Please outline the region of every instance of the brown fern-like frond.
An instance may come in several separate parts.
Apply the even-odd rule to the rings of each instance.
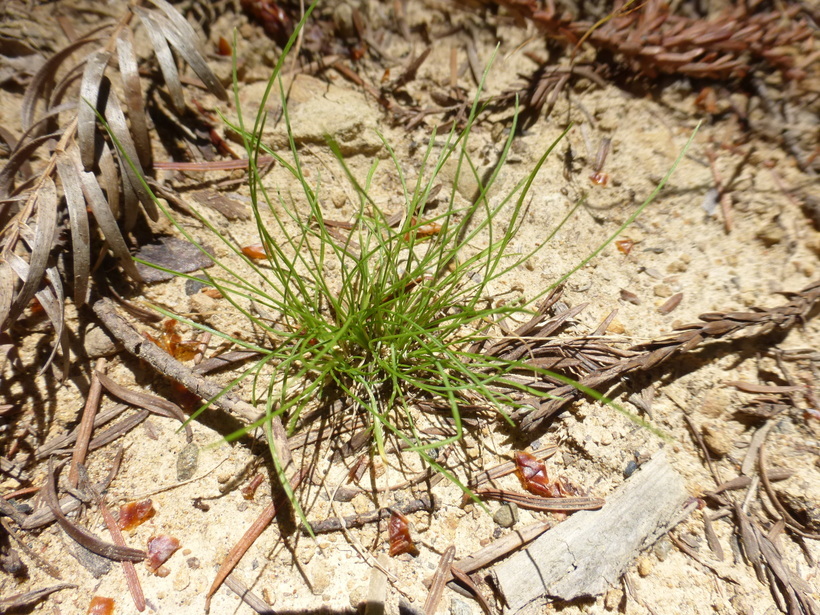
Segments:
[[[68,287],[77,306],[87,301],[91,266],[91,251],[95,238],[103,238],[127,275],[137,281],[142,280],[131,258],[126,236],[141,214],[157,220],[158,210],[139,177],[152,165],[152,151],[132,24],[138,20],[144,27],[137,33],[148,37],[174,107],[180,113],[186,106],[177,62],[186,64],[213,95],[225,101],[228,94],[207,64],[193,28],[179,12],[165,0],[134,3],[117,23],[105,25],[63,47],[44,63],[32,76],[21,105],[21,127],[23,134],[0,172],[0,313],[0,329],[13,325],[36,295],[56,330],[58,340],[64,338],[64,286]],[[61,237],[70,237],[71,271],[58,258]],[[102,115],[118,144],[116,148],[97,120]],[[34,172],[21,180],[20,171],[33,162]]]

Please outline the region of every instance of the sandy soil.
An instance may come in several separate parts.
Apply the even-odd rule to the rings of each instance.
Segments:
[[[698,91],[679,81],[641,95],[581,80],[514,143],[512,158],[500,175],[497,194],[515,185],[571,120],[575,124],[539,173],[518,245],[525,250],[541,242],[584,193],[588,199],[559,234],[522,269],[495,284],[496,295],[533,297],[581,260],[618,228],[668,171],[699,121],[704,120],[689,152],[665,189],[623,236],[635,242],[627,255],[612,245],[568,280],[564,301],[570,306],[587,303],[571,333],[588,334],[613,310],[619,310],[609,329],[612,338],[635,344],[659,336],[705,312],[777,305],[784,300],[774,293],[800,290],[818,277],[819,234],[800,207],[807,195],[820,198],[816,180],[801,172],[779,141],[755,136],[735,148],[718,149],[716,165],[721,177],[729,177],[748,147],[756,148],[730,193],[734,223],[727,233],[720,212],[704,210],[715,182],[705,153],[710,144],[734,144],[744,134],[732,113],[718,119],[703,116],[694,102]],[[724,449],[717,465],[724,478],[736,476],[755,429],[736,419],[735,411],[752,397],[725,385],[731,381],[783,383],[769,349],[818,348],[820,325],[812,319],[781,338],[712,346],[614,392],[621,397],[654,385],[650,422],[674,438],[667,444],[608,407],[581,401],[536,437],[561,446],[547,468],[603,499],[622,483],[628,462],[647,459],[663,445],[694,498],[715,487],[683,415]],[[165,565],[167,576],[157,576],[137,565],[150,611],[182,614],[203,612],[204,596],[226,554],[270,500],[267,479],[251,502],[239,490],[256,471],[259,442],[222,443],[231,421],[215,413],[191,426],[199,454],[193,480],[179,482],[176,465],[187,441],[174,420],[153,417],[125,437],[125,460],[107,495],[109,506],[150,496],[157,516],[127,535],[128,544],[142,548],[151,536],[170,533],[183,547]],[[443,480],[433,490],[441,505],[433,514],[417,513],[410,517],[421,554],[387,559],[386,524],[310,539],[269,527],[238,565],[234,574],[279,612],[349,612],[365,603],[373,574],[370,559],[378,557],[397,578],[387,591],[386,613],[420,611],[426,596],[425,581],[450,543],[464,557],[508,531],[472,503],[462,508],[459,489]],[[340,143],[353,173],[363,178],[375,156],[381,159],[372,198],[390,212],[401,204],[397,180],[376,131],[392,144],[404,169],[412,175],[437,116],[411,131],[395,125],[373,98],[335,73],[300,75],[292,81],[289,112],[306,169],[325,184],[329,217],[347,221],[355,211],[351,191],[322,142],[326,132]],[[694,513],[675,530],[721,575],[693,560],[664,539],[634,560],[627,573],[630,590],[621,582],[602,595],[579,603],[557,603],[545,598],[525,608],[523,613],[776,613],[772,594],[738,552],[729,517],[714,523],[726,557],[717,563],[704,538],[703,510]],[[69,379],[61,387],[48,375],[32,377],[50,335],[46,325],[32,326],[24,339],[26,376],[7,363],[2,366],[6,401],[22,407],[15,433],[28,425],[31,441],[38,445],[76,425],[94,361],[84,356],[79,341],[91,325],[70,307],[77,356]],[[84,613],[93,594],[117,598],[117,613],[135,612],[117,563],[99,577],[77,559],[72,541],[54,524],[23,539],[79,588],[56,593],[32,612]],[[815,508],[820,500],[818,422],[795,409],[779,417],[768,440],[770,464],[795,470],[795,476],[777,486],[782,494],[800,495]],[[516,85],[535,66],[523,53],[544,51],[538,33],[501,18],[496,25],[500,47],[485,90],[496,95]],[[242,16],[226,14],[211,26],[214,38],[240,23],[239,55],[246,63],[240,99],[247,112],[253,111],[265,88],[272,43]],[[196,318],[221,331],[247,333],[248,324],[219,301],[185,292],[183,280],[146,285],[140,298]],[[462,31],[439,40],[406,91],[409,98],[425,104],[449,82],[451,47],[464,64],[468,36]],[[514,450],[538,443],[513,438],[500,425],[488,424],[473,432],[451,460],[456,469],[468,454],[477,468],[499,464]],[[473,16],[439,3],[409,2],[407,24],[444,32],[446,19],[473,26],[480,63],[488,62],[497,38]],[[362,62],[356,69],[369,83],[378,83],[386,67],[396,76],[424,44],[388,30],[379,44],[386,58]],[[105,373],[123,385],[164,395],[169,392],[148,367],[122,353],[108,356]],[[499,155],[509,110],[486,116],[476,129],[472,145],[476,157],[489,167]],[[800,545],[787,533],[779,540],[785,563],[818,594],[816,542]],[[25,556],[31,576],[21,583],[0,575],[2,597],[56,583]],[[241,245],[256,243],[256,228],[248,221],[229,221],[214,211],[208,217]],[[325,488],[312,485],[302,496],[311,520],[334,516]],[[611,138],[607,186],[595,185],[588,179],[602,138]],[[439,611],[459,615],[481,612],[478,604],[447,589]],[[251,613],[225,586],[214,595],[212,613]],[[117,448],[112,445],[93,453],[87,463],[94,480],[106,474]],[[331,493],[348,470],[321,452],[320,469]],[[335,506],[342,515],[372,510],[375,498],[365,492]],[[378,504],[386,507],[418,496],[410,490],[378,494]],[[96,534],[107,537],[99,512],[93,506],[82,520]],[[13,91],[2,91],[3,125],[21,97]],[[750,508],[765,518],[770,505],[762,492],[751,495]],[[671,314],[659,314],[658,307],[679,291],[684,297]],[[266,142],[284,147],[284,128],[271,124]],[[373,31],[383,26],[387,9],[378,4],[370,15]],[[285,174],[277,167],[266,177],[272,187],[287,188]],[[29,468],[32,485],[42,483],[46,468],[42,464]],[[379,485],[400,483],[402,477],[389,468],[379,479]],[[544,517],[521,509],[517,528]],[[812,383],[812,371],[795,364],[793,377]],[[3,475],[0,493],[16,490],[22,483]],[[188,219],[193,236],[208,241],[206,228]],[[473,93],[475,85],[467,72],[458,82]],[[246,203],[247,191],[238,184],[232,196]],[[639,305],[622,300],[622,289],[639,297]],[[500,484],[515,490],[518,482],[510,475]],[[228,74],[228,61],[215,59],[222,74]],[[161,221],[154,230],[169,233],[171,225]],[[212,241],[220,258],[229,251]],[[200,498],[209,510],[192,505]]]

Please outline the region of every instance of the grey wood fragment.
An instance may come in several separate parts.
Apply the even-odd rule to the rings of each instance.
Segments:
[[[662,450],[657,453],[610,496],[601,510],[576,512],[567,520],[542,535],[527,548],[494,568],[493,574],[511,612],[515,612],[536,598],[545,595],[564,600],[572,600],[579,597],[600,595],[616,583],[639,552],[648,547],[669,530],[680,518],[677,514],[688,497],[682,477],[672,468]]]

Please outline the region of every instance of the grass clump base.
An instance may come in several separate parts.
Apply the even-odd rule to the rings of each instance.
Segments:
[[[228,437],[232,439],[260,426],[265,427],[280,480],[288,491],[288,481],[269,430],[272,417],[279,417],[290,434],[305,429],[317,419],[362,425],[372,439],[372,451],[386,460],[389,440],[397,450],[410,450],[466,491],[457,478],[436,462],[436,451],[463,438],[463,410],[495,412],[512,424],[508,414],[521,409],[525,400],[548,395],[511,376],[516,370],[569,382],[566,378],[524,363],[483,354],[479,350],[500,323],[530,319],[535,301],[601,251],[650,203],[669,175],[617,232],[556,283],[528,301],[499,302],[491,300],[492,283],[517,268],[544,246],[567,219],[558,224],[546,241],[528,253],[513,253],[510,246],[523,221],[530,188],[544,162],[568,129],[545,151],[528,175],[506,193],[496,194],[494,189],[516,134],[518,107],[496,163],[488,172],[481,172],[469,153],[469,140],[481,108],[479,97],[486,73],[464,125],[441,135],[433,131],[418,167],[408,176],[387,140],[380,135],[388,162],[374,161],[364,177],[355,177],[336,143],[328,138],[327,145],[355,197],[356,213],[344,231],[326,219],[323,203],[328,192],[320,179],[310,180],[295,141],[279,71],[288,53],[286,46],[259,107],[264,110],[269,94],[278,87],[289,147],[284,155],[261,140],[267,116],[262,110],[248,126],[239,103],[238,86],[234,88],[239,120],[229,126],[242,140],[249,157],[248,182],[254,218],[261,246],[252,256],[200,215],[200,220],[236,257],[215,261],[221,273],[209,276],[211,283],[261,334],[262,342],[228,335],[166,312],[168,316],[217,334],[240,346],[257,351],[260,357],[225,388],[226,392],[244,380],[252,380],[252,404],[265,406],[263,418]],[[402,190],[401,210],[385,212],[374,199],[374,182],[379,164],[390,164]],[[260,155],[271,156],[298,188],[294,191],[267,188],[257,162]],[[428,212],[428,200],[441,183],[445,164],[455,168],[445,192],[443,212]],[[459,195],[459,186],[466,180],[477,186],[476,196],[469,202]],[[307,522],[293,494],[289,493],[303,522]],[[196,243],[186,229],[174,222],[188,240]]]

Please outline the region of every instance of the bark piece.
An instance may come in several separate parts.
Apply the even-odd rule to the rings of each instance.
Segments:
[[[526,549],[496,567],[493,572],[498,586],[510,607],[512,613],[543,594],[567,601],[583,596],[598,596],[615,584],[639,552],[652,544],[669,530],[688,495],[681,476],[670,466],[663,451],[659,452],[609,497],[601,510],[575,513],[566,521],[544,534]]]

